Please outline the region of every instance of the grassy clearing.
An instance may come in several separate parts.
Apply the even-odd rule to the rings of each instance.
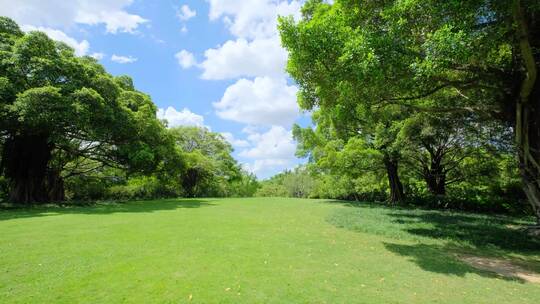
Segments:
[[[519,260],[529,267],[538,267],[540,252],[539,244],[518,237],[519,233],[505,226],[520,223],[514,219],[460,214],[452,214],[453,219],[446,213],[411,210],[394,210],[372,205],[349,206],[345,204],[313,200],[255,198],[239,199],[166,200],[88,207],[0,211],[0,303],[7,303],[249,303],[536,303],[540,296],[540,285],[499,277],[491,273],[477,270],[458,260],[453,253],[461,251],[478,254],[504,256]]]

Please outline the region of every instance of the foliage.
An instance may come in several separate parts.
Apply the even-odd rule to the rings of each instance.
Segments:
[[[256,196],[269,197],[285,197],[306,198],[311,197],[311,195],[315,186],[315,180],[304,167],[298,167],[292,171],[286,171],[276,175],[267,180],[261,182],[260,189],[256,192]]]
[[[252,196],[258,186],[255,177],[243,171],[232,156],[232,146],[219,134],[199,127],[179,127],[167,129],[165,122],[156,119],[157,108],[148,95],[137,90],[129,76],[112,76],[91,57],[77,57],[72,49],[63,43],[52,40],[41,32],[23,33],[12,19],[1,17],[0,22],[0,140],[2,184],[8,184],[9,200],[16,203],[40,203],[66,200],[129,199],[189,196]]]
[[[164,159],[163,163],[152,172],[145,174],[134,174],[128,175],[120,169],[108,169],[93,171],[89,174],[68,178],[66,185],[70,199],[79,200],[94,200],[99,199],[118,200],[142,199],[176,197],[210,197],[239,196],[244,197],[253,196],[258,187],[258,183],[254,175],[243,171],[231,155],[232,151],[231,147],[220,134],[212,132],[205,128],[193,127],[186,127],[169,128],[165,134],[174,144],[174,149]]]
[[[181,178],[181,184],[185,191],[188,197],[210,197],[237,196],[241,194],[253,194],[252,184],[254,178],[242,170],[231,154],[233,150],[231,145],[219,134],[200,127],[185,127],[170,128],[170,132],[176,144],[184,153],[186,160],[186,170]],[[238,184],[242,184],[243,182],[247,188],[240,190]]]
[[[252,173],[242,170],[240,173],[240,177],[232,181],[229,186],[230,188],[228,196],[235,197],[253,197],[258,190],[260,186],[260,184],[256,176]]]
[[[6,200],[9,192],[9,184],[7,180],[2,176],[0,176],[0,202]]]
[[[538,6],[532,1],[399,1],[339,0],[331,2],[312,0],[304,3],[301,20],[297,21],[290,17],[280,17],[279,28],[282,41],[289,54],[287,70],[300,86],[298,102],[301,108],[314,111],[313,120],[315,128],[295,129],[295,137],[299,142],[299,155],[309,157],[317,172],[346,177],[351,184],[365,174],[385,174],[388,180],[386,187],[389,202],[414,201],[415,197],[433,197],[434,201],[464,199],[473,204],[496,197],[497,189],[489,183],[503,184],[504,174],[499,171],[500,164],[512,154],[520,161],[511,163],[514,169],[519,168],[524,191],[540,219],[540,173],[538,147],[538,105],[535,101],[540,93],[540,82],[536,78],[540,43],[538,32]],[[498,205],[510,203],[518,206],[524,195],[518,195]],[[514,133],[516,145],[511,144]]]
[[[162,183],[156,176],[140,176],[128,179],[127,183],[122,185],[116,185],[112,186],[106,190],[105,198],[115,200],[125,200],[144,199],[178,197],[182,196],[181,188],[169,188],[167,184]]]
[[[165,127],[156,117],[156,108],[149,96],[136,90],[128,76],[114,77],[108,73],[91,57],[77,57],[72,49],[63,43],[52,40],[41,32],[22,33],[13,21],[2,17],[0,21],[1,38],[0,49],[0,131],[2,139],[2,171],[10,183],[10,200],[19,203],[31,203],[64,200],[64,183],[66,178],[106,167],[121,168],[127,172],[153,172],[171,152],[173,145],[167,139]]]
[[[106,194],[109,188],[124,183],[126,178],[121,176],[123,175],[119,169],[105,168],[104,169],[95,171],[91,173],[87,174],[76,175],[66,179],[65,183],[66,195],[66,199],[72,201],[94,201],[106,198]]]
[[[258,197],[287,197],[289,196],[289,192],[287,190],[284,185],[267,181],[262,181],[261,184],[260,188],[255,192],[255,196]]]

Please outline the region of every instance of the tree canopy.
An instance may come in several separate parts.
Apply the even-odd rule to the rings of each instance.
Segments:
[[[149,96],[134,89],[131,79],[126,76],[115,78],[109,74],[92,58],[75,56],[74,51],[63,43],[52,40],[41,32],[22,33],[14,22],[3,17],[0,21],[1,42],[0,47],[0,103],[2,122],[0,127],[3,144],[2,167],[11,184],[10,200],[18,202],[39,202],[63,199],[63,174],[73,175],[91,170],[96,166],[118,166],[130,171],[152,171],[164,157],[166,141],[164,125],[156,118],[156,108]],[[70,172],[64,172],[68,167]]]
[[[439,176],[428,183],[435,192],[442,192],[441,173],[449,170],[438,168],[437,158],[450,152],[438,151],[436,147],[449,149],[441,140],[453,143],[452,151],[464,154],[446,157],[465,160],[465,135],[451,124],[458,123],[469,130],[476,128],[494,136],[486,139],[492,148],[500,150],[509,145],[507,141],[502,144],[497,142],[513,132],[515,136],[515,148],[525,192],[536,211],[540,210],[540,187],[539,146],[540,124],[538,120],[540,86],[536,76],[540,46],[538,18],[540,7],[537,1],[512,0],[460,1],[394,1],[336,0],[331,4],[318,0],[306,1],[302,11],[302,19],[298,23],[289,17],[281,18],[279,27],[283,44],[289,52],[288,71],[300,86],[299,103],[302,108],[309,110],[315,109],[329,120],[337,135],[346,134],[345,141],[359,137],[370,146],[393,147],[392,161],[395,166],[403,158],[404,148],[420,143],[431,159],[427,168],[424,157],[424,177]],[[482,139],[477,133],[474,148],[480,149]],[[399,135],[411,134],[403,147]],[[391,174],[388,170],[389,183],[392,188]],[[445,167],[455,168],[445,160]],[[431,116],[426,126],[427,113]],[[400,199],[392,194],[392,200]],[[453,144],[459,142],[459,149]]]

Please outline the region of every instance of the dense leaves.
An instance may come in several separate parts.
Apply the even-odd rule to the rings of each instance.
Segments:
[[[302,108],[315,111],[313,118],[316,129],[295,129],[295,136],[299,143],[299,155],[310,156],[312,171],[325,174],[324,180],[348,180],[353,194],[357,191],[356,181],[371,180],[372,189],[379,189],[382,174],[387,176],[386,189],[390,202],[407,202],[407,195],[434,195],[437,202],[447,200],[440,197],[449,194],[454,197],[478,197],[496,197],[495,187],[506,188],[515,185],[518,169],[528,198],[535,210],[540,210],[540,174],[538,147],[540,132],[538,117],[540,86],[536,77],[539,59],[538,19],[539,7],[536,1],[502,0],[468,1],[395,1],[337,0],[330,3],[318,0],[305,2],[302,20],[296,21],[289,17],[281,18],[279,27],[283,44],[289,53],[288,72],[300,86],[299,103]],[[503,164],[510,164],[510,176],[502,171]]]
[[[247,195],[254,192],[252,184],[257,185],[253,177],[243,172],[231,155],[232,149],[220,135],[198,128],[183,128],[167,129],[165,123],[156,118],[157,108],[148,95],[135,89],[132,78],[125,76],[112,77],[94,58],[75,56],[74,51],[63,43],[52,40],[42,32],[23,33],[15,22],[7,18],[0,17],[0,140],[2,183],[7,185],[8,199],[15,203],[31,203],[61,201],[67,198],[82,200],[108,198],[144,198],[185,195],[192,196],[210,195],[219,196],[234,195],[234,191]],[[236,184],[247,184],[249,190],[239,190]]]

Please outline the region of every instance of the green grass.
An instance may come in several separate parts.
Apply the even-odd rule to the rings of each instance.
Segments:
[[[470,267],[455,258],[454,253],[464,251],[491,256],[496,255],[512,258],[537,270],[540,262],[540,246],[508,225],[523,224],[518,219],[387,208],[366,204],[356,206],[319,200],[255,198],[239,199],[164,200],[84,207],[0,211],[0,303],[537,303],[540,298],[540,285],[502,278]]]

